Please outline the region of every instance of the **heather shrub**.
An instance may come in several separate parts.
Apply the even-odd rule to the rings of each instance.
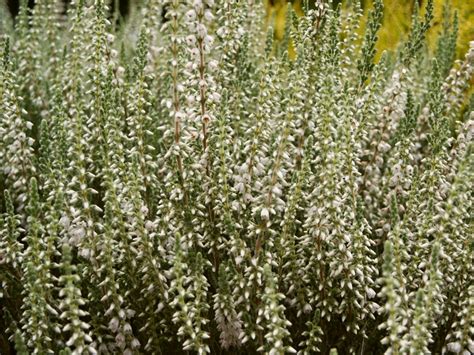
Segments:
[[[377,0],[364,30],[360,30],[362,11],[356,4],[349,12],[320,0],[300,18],[288,7],[284,39],[274,42],[272,29],[263,29],[264,5],[253,1],[215,0],[150,0],[136,3],[126,21],[110,11],[106,0],[76,0],[64,9],[57,0],[38,0],[30,13],[24,1],[14,22],[1,11],[0,116],[0,331],[3,353],[34,354],[123,354],[188,353],[268,354],[299,353],[381,354],[474,353],[473,178],[474,100],[467,97],[474,69],[474,43],[461,61],[455,61],[456,28],[448,17],[434,53],[426,49],[425,36],[432,23],[433,3],[429,0],[423,13],[414,12],[410,33],[393,53],[386,52],[375,62],[377,35],[383,16],[383,1]]]

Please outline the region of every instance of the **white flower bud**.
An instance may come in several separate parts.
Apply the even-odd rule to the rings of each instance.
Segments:
[[[111,319],[109,323],[109,329],[114,333],[116,333],[118,329],[119,325],[119,319],[116,317],[115,317]]]
[[[196,27],[196,32],[198,37],[204,39],[207,34],[207,29],[204,24],[199,23]]]

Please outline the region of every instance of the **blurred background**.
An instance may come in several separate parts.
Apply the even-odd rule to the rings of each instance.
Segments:
[[[422,10],[421,13],[428,0],[384,0],[384,14],[383,25],[379,32],[379,41],[378,45],[379,53],[384,49],[394,50],[401,39],[406,35],[410,28],[411,22],[411,17],[417,3]],[[459,19],[458,57],[463,57],[469,46],[469,41],[474,40],[474,0],[434,0],[435,12],[435,18],[433,22],[433,26],[429,33],[429,43],[432,48],[436,46],[436,39],[437,35],[441,30],[443,22],[443,9],[445,5],[452,17],[456,11]],[[267,22],[272,22],[276,30],[276,36],[281,38],[283,35],[287,8],[285,0],[266,0],[267,10]],[[363,20],[365,21],[368,13],[372,7],[373,0],[335,0],[335,4],[343,3],[341,5],[346,8],[352,5],[356,2],[359,2],[364,12]],[[299,14],[303,13],[302,6],[303,0],[293,0],[293,8]],[[309,0],[314,4],[315,0]]]
[[[385,8],[384,25],[380,31],[379,51],[385,49],[395,49],[395,47],[410,28],[411,18],[416,3],[418,3],[422,9],[427,0],[384,0]],[[442,13],[444,4],[448,4],[448,8],[452,16],[457,10],[459,21],[458,58],[467,50],[469,41],[474,40],[474,0],[435,0],[435,15],[434,25],[430,32],[430,43],[433,47],[437,44],[435,38],[442,26]],[[287,0],[264,0],[267,8],[266,19],[266,24],[272,24],[275,29],[275,34],[278,39],[283,36],[286,13],[287,9]],[[109,0],[113,9],[118,9],[121,15],[125,18],[129,12],[129,7],[144,0]],[[355,2],[358,1],[364,11],[364,20],[372,5],[373,0],[333,0],[335,4],[342,3],[343,8],[349,6]],[[0,0],[6,2],[9,10],[14,17],[17,14],[20,0]],[[303,0],[292,0],[293,8],[300,16],[303,12],[302,7]],[[33,7],[35,0],[24,0],[28,2],[30,7]],[[309,0],[310,6],[314,6],[315,0]],[[67,4],[71,0],[63,0]]]

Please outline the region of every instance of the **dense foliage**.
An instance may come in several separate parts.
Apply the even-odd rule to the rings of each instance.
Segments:
[[[151,0],[133,9],[125,24],[109,12],[106,0],[76,0],[63,13],[59,0],[38,0],[31,14],[24,1],[14,25],[7,15],[0,18],[2,42],[0,70],[0,331],[19,354],[196,353],[304,353],[377,354],[474,353],[473,178],[474,100],[466,98],[474,69],[474,43],[462,61],[455,61],[456,28],[448,17],[434,53],[427,52],[424,39],[432,21],[433,2],[429,0],[422,16],[414,13],[410,34],[397,53],[386,53],[375,62],[377,35],[381,25],[384,4],[377,0],[364,31],[359,31],[362,10],[356,6],[348,12],[320,1],[301,18],[288,10],[284,38],[274,43],[272,32],[261,29],[264,6],[253,1],[217,0]],[[289,42],[295,51],[295,59],[288,58]]]

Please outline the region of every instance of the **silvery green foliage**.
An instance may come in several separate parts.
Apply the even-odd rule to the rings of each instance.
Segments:
[[[422,16],[415,10],[411,33],[395,53],[384,53],[375,61],[377,36],[383,15],[383,1],[376,0],[366,29],[360,29],[361,7],[344,8],[318,1],[299,18],[289,7],[283,41],[273,41],[273,29],[262,27],[263,5],[250,0],[137,0],[126,20],[118,21],[107,0],[75,0],[64,10],[57,0],[41,0],[30,12],[24,0],[14,23],[0,4],[1,57],[0,70],[0,330],[19,354],[156,354],[165,352],[299,354],[329,353],[408,354],[474,352],[473,208],[474,154],[474,99],[467,100],[474,70],[474,44],[462,60],[454,60],[458,22],[445,7],[443,29],[433,56],[424,41],[432,19],[433,1],[428,1]]]

